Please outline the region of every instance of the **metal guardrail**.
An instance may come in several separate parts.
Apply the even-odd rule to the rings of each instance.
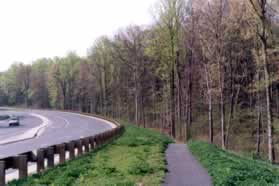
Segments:
[[[18,179],[25,179],[28,175],[28,162],[37,163],[37,168],[36,172],[40,173],[49,168],[53,168],[55,165],[54,159],[57,154],[59,157],[59,164],[65,163],[66,159],[66,152],[70,153],[69,154],[69,160],[74,159],[99,147],[110,142],[120,135],[124,132],[124,127],[119,125],[116,121],[106,119],[108,121],[114,123],[117,127],[112,129],[96,135],[83,138],[60,144],[54,145],[36,150],[36,154],[32,151],[27,152],[20,154],[16,156],[4,158],[5,159],[0,159],[0,186],[5,186],[6,182],[6,170],[11,169],[18,169]],[[105,118],[98,116],[94,116],[103,119]],[[47,162],[46,164],[47,166],[45,168],[45,161]],[[77,154],[75,153],[77,150]]]

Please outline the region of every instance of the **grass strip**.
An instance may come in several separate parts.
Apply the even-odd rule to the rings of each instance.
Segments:
[[[10,186],[31,186],[41,185],[62,186],[67,185],[71,186],[84,185],[88,186],[95,185],[99,186],[106,185],[124,185],[128,186],[141,185],[160,185],[163,179],[165,172],[165,163],[164,152],[168,144],[172,142],[169,138],[151,130],[138,128],[127,124],[126,130],[122,136],[110,144],[106,145],[95,151],[89,153],[81,157],[58,166],[43,173],[34,175],[22,180],[13,181],[8,184]]]
[[[196,141],[190,141],[188,146],[190,150],[193,154],[201,163],[208,171],[209,175],[212,177],[214,185],[219,186],[244,186],[251,185],[256,186],[275,185],[279,185],[279,172],[277,166],[274,166],[266,162],[250,159],[245,157],[241,157],[229,152],[223,150],[213,145],[204,142]]]

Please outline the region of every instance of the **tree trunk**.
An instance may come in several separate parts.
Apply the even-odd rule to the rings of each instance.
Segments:
[[[257,135],[257,140],[256,153],[259,158],[260,152],[261,136],[262,126],[262,121],[261,123],[262,115],[259,107],[258,110],[258,120]]]
[[[266,96],[266,100],[267,108],[266,106],[267,112],[267,123],[268,141],[268,154],[269,160],[272,164],[274,162],[275,158],[274,150],[273,137],[273,128],[272,121],[271,104],[270,99],[269,80],[270,80],[268,67],[267,60],[267,46],[266,42],[263,41],[263,47],[262,45],[263,55],[264,70],[265,78],[265,86]]]
[[[187,118],[188,128],[186,132],[187,132],[186,134],[187,140],[189,139],[191,134],[190,133],[190,129],[191,131],[190,127],[192,126],[192,89],[193,85],[192,78],[192,62],[193,58],[192,51],[191,49],[190,54],[189,66],[188,77],[188,101]],[[192,43],[193,46],[193,41],[191,41]]]
[[[193,85],[192,80],[192,54],[191,54],[189,62],[189,67],[188,71],[189,69],[188,76],[188,102],[187,107],[188,105],[187,114],[187,123],[188,127],[186,128],[188,128],[186,132],[187,132],[186,135],[186,139],[189,140],[191,134],[190,133],[190,129],[191,131],[190,127],[192,126],[192,89]]]
[[[207,89],[208,101],[208,119],[209,135],[209,143],[213,143],[214,141],[214,133],[213,124],[212,105],[212,101],[211,86],[209,74],[209,72],[207,68],[207,64],[205,64],[205,73]]]
[[[178,82],[178,93],[177,98],[178,98],[177,102],[178,100],[177,107],[178,118],[179,126],[179,137],[182,141],[183,140],[182,137],[183,136],[182,133],[182,125],[183,121],[182,116],[182,89],[180,76],[179,75],[177,80]]]
[[[234,115],[233,117],[234,113],[233,114],[234,110],[233,112],[234,104],[234,96],[233,92],[231,92],[230,103],[230,112],[228,117],[228,121],[226,131],[226,136],[225,134],[226,138],[226,148],[229,148],[229,135],[231,123],[233,119]]]
[[[235,84],[234,82],[235,80],[233,70],[233,65],[231,60],[230,63],[230,110],[227,124],[226,133],[226,148],[229,148],[229,135],[231,123],[234,117],[234,96],[235,96],[234,92],[235,88]]]
[[[270,162],[273,163],[275,160],[274,148],[273,139],[273,128],[272,121],[273,123],[272,117],[271,106],[270,81],[268,65],[268,56],[267,52],[268,42],[268,27],[269,25],[267,16],[267,2],[266,0],[256,1],[258,3],[257,5],[259,5],[260,9],[256,9],[256,3],[252,0],[250,0],[250,2],[259,18],[261,22],[261,26],[262,28],[260,33],[258,33],[261,41],[261,45],[262,58],[263,62],[265,86],[266,100],[267,123],[268,144],[268,157]]]
[[[174,64],[175,66],[174,62],[172,65],[171,78],[170,82],[171,84],[171,100],[170,98],[171,106],[171,122],[172,130],[171,128],[172,132],[172,137],[176,138],[176,129],[175,112],[175,69]]]
[[[134,100],[135,106],[135,122],[138,126],[139,123],[138,122],[138,93],[136,89]]]
[[[225,112],[224,95],[224,88],[222,73],[223,68],[222,67],[221,61],[220,61],[221,59],[220,58],[218,63],[219,67],[219,85],[220,101],[220,115],[221,131],[222,149],[226,149],[225,142],[226,141],[225,138],[226,138],[225,135]]]
[[[104,94],[103,99],[104,97],[103,101],[104,107],[104,115],[107,116],[108,116],[108,111],[107,104],[108,106],[107,102],[108,102],[107,98],[108,100],[107,95],[107,81],[106,68],[104,68],[104,83],[103,88],[104,88],[103,92]]]

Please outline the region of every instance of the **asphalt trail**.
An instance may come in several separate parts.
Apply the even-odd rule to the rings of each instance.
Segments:
[[[164,186],[212,186],[211,178],[210,177],[207,172],[199,163],[193,156],[189,151],[186,145],[187,144],[170,144],[166,152],[166,157],[168,165],[167,164],[168,171],[165,178],[165,182],[161,185]]]

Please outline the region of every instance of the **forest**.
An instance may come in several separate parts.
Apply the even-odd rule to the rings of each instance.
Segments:
[[[64,57],[44,58],[33,61],[32,64],[15,63],[6,71],[0,73],[0,105],[21,107],[72,110],[97,114],[113,118],[128,120],[142,127],[153,128],[170,135],[177,140],[184,141],[192,138],[205,140],[218,145],[224,149],[252,153],[258,157],[266,158],[271,162],[275,162],[279,151],[279,27],[279,0],[193,0],[189,1],[179,0],[159,0],[152,10],[154,21],[149,25],[132,25],[120,29],[112,36],[100,36],[88,50],[88,55],[84,57],[79,56],[74,52],[70,52]]]

